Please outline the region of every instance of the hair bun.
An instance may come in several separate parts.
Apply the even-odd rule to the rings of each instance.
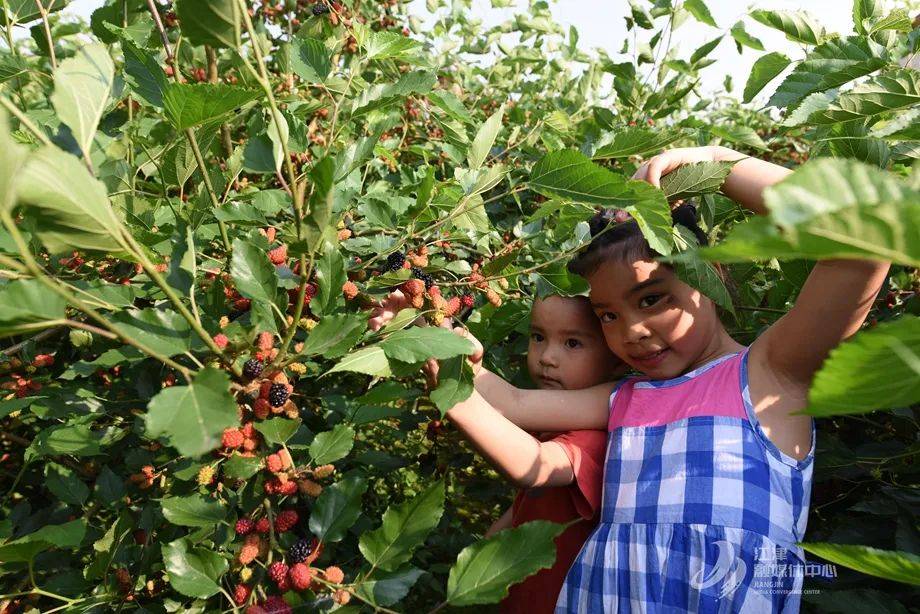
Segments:
[[[672,221],[675,225],[679,224],[690,230],[696,237],[700,245],[708,245],[708,238],[706,234],[700,227],[697,220],[697,207],[691,202],[686,202],[673,209],[671,213]]]

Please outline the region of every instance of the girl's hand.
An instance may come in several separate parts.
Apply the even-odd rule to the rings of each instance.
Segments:
[[[633,175],[633,179],[646,181],[659,188],[661,177],[684,165],[703,162],[729,161],[743,159],[744,155],[728,148],[716,146],[702,146],[704,147],[680,148],[670,149],[649,159],[642,164]]]
[[[410,300],[401,291],[397,290],[387,295],[371,312],[368,324],[368,328],[373,331],[377,331],[381,329],[395,317],[398,312],[410,306]]]
[[[474,377],[482,367],[482,360],[484,352],[482,344],[468,330],[461,327],[455,327],[453,330],[454,334],[469,339],[473,344],[475,349],[473,354],[468,356],[473,368]],[[423,372],[425,376],[427,385],[429,390],[434,390],[438,385],[439,362],[435,359],[428,359],[423,367]],[[451,319],[445,319],[446,324]],[[441,327],[445,327],[443,322]]]

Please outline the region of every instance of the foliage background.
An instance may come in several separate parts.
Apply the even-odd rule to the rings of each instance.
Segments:
[[[533,525],[484,542],[480,536],[513,494],[439,416],[470,389],[459,346],[403,317],[380,333],[364,331],[370,305],[408,277],[431,275],[444,299],[426,293],[416,312],[434,323],[451,313],[486,343],[489,366],[517,384],[528,385],[523,367],[529,298],[551,292],[579,293],[586,287],[562,265],[587,240],[586,221],[597,205],[624,207],[645,224],[648,235],[686,278],[720,303],[735,337],[746,344],[791,306],[813,258],[875,256],[897,262],[864,333],[833,355],[817,379],[808,410],[821,417],[809,539],[813,552],[839,564],[835,580],[808,579],[807,609],[820,612],[909,610],[920,574],[920,534],[917,527],[918,275],[920,240],[917,158],[918,75],[908,65],[920,38],[907,11],[860,0],[851,7],[854,34],[838,37],[805,14],[757,9],[737,25],[716,24],[703,1],[631,3],[624,60],[583,51],[575,31],[557,26],[542,1],[494,29],[477,28],[463,3],[427,2],[437,23],[423,30],[397,1],[324,4],[189,0],[155,7],[163,37],[145,0],[110,0],[85,25],[58,19],[64,2],[5,0],[6,49],[0,56],[5,127],[0,132],[0,334],[7,336],[1,372],[0,589],[7,607],[91,611],[229,611],[236,585],[254,586],[253,603],[278,592],[265,572],[299,536],[323,538],[317,570],[335,564],[346,572],[341,585],[318,578],[313,591],[285,593],[290,604],[312,609],[424,611],[498,602],[506,587],[552,559],[551,526]],[[760,224],[717,193],[725,166],[688,167],[659,190],[627,181],[638,163],[666,146],[719,143],[793,167],[813,160],[770,196],[773,219]],[[699,73],[722,38],[758,57],[751,74],[734,76],[747,101],[791,63],[796,67],[761,110],[726,96],[699,96]],[[260,419],[242,364],[258,353],[285,373],[295,392],[283,413]],[[295,530],[266,537],[271,546],[243,571],[234,524],[239,517],[274,517],[281,508],[299,512]],[[704,227],[719,247],[695,251],[667,224],[667,199],[697,197]],[[769,51],[744,26],[758,21],[776,29],[801,46],[796,57]],[[671,32],[681,24],[711,30],[711,40],[685,57],[671,49]],[[250,458],[221,446],[222,431],[253,421],[257,430]],[[446,361],[441,387],[427,392],[418,366],[433,353]],[[285,496],[264,491],[282,476],[323,486]],[[263,464],[280,449],[288,450],[295,468],[271,473]],[[712,275],[707,259],[733,262],[729,290]],[[391,253],[406,254],[422,273],[385,266]],[[497,59],[483,68],[462,60],[488,52]],[[12,40],[17,21],[31,30],[29,39]],[[320,478],[314,470],[331,462],[336,473]],[[456,305],[465,293],[473,296],[473,308]]]

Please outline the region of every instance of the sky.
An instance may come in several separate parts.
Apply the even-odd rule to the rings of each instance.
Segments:
[[[806,10],[828,31],[847,35],[851,30],[851,0],[767,0],[750,5],[728,0],[707,0],[707,4],[719,28],[712,28],[690,18],[674,32],[671,45],[679,47],[680,57],[688,58],[694,49],[728,30],[752,8],[762,8],[775,10]],[[629,6],[627,0],[556,0],[550,2],[550,9],[556,21],[565,27],[574,26],[579,32],[579,46],[584,49],[599,48],[605,49],[611,57],[616,58],[627,34],[623,17],[628,14]],[[804,55],[800,45],[787,40],[782,33],[762,25],[748,18],[745,22],[746,30],[764,43],[765,52],[745,48],[743,54],[738,54],[733,40],[728,34],[710,56],[718,61],[703,70],[701,88],[703,92],[722,92],[725,74],[731,74],[734,78],[733,94],[740,97],[744,82],[755,60],[767,51],[780,51],[794,59],[800,59]],[[490,26],[509,19],[516,11],[511,8],[493,9],[490,0],[473,0],[472,14],[483,20],[484,25]],[[68,6],[67,12],[88,18],[92,11],[103,4],[102,0],[75,0]],[[409,10],[425,22],[431,21],[423,0],[410,0]],[[518,0],[517,5],[525,8],[526,0]],[[761,97],[770,95],[769,89],[762,92]]]

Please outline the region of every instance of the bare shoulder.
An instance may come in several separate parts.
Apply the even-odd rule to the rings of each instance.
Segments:
[[[765,434],[774,445],[787,455],[797,460],[801,460],[807,456],[812,444],[812,417],[797,413],[807,406],[808,386],[777,371],[770,366],[763,343],[755,342],[750,348],[748,358],[748,383],[751,403],[755,414]]]

